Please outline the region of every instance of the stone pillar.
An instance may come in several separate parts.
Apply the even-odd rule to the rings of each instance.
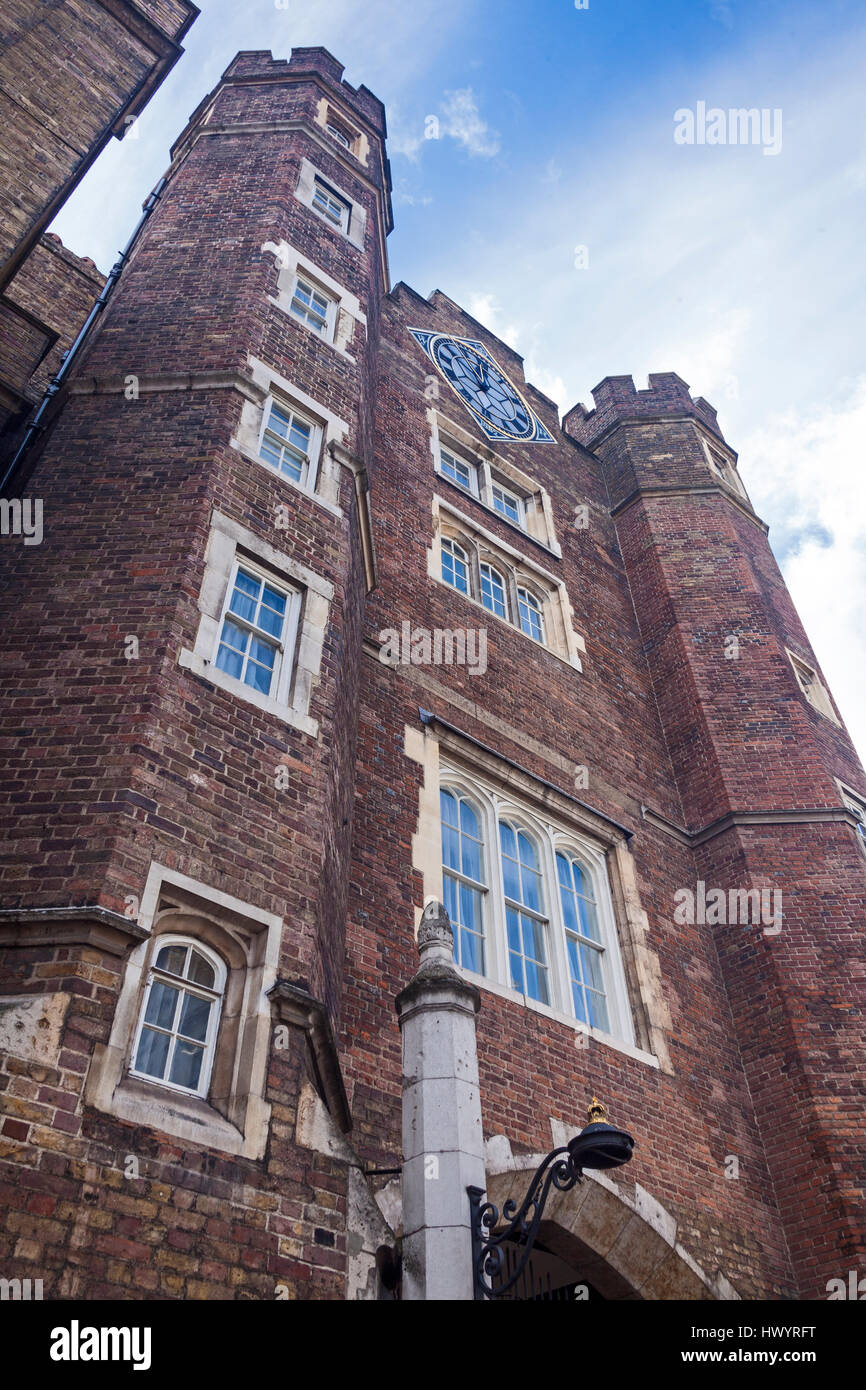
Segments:
[[[447,912],[441,902],[432,901],[424,910],[417,940],[422,963],[410,984],[397,996],[396,1004],[402,1036],[403,1066],[403,1298],[409,1300],[471,1300],[473,1296],[470,1214],[467,1186],[486,1187],[474,1017],[480,1008],[480,992],[462,978],[453,963],[453,936]]]

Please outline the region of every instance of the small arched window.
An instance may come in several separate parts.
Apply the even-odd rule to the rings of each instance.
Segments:
[[[443,787],[440,792],[444,903],[454,930],[454,955],[459,964],[480,974],[485,974],[485,950],[483,897],[486,892],[483,835],[480,818],[472,804],[459,791]]]
[[[445,583],[465,594],[470,594],[470,570],[467,552],[454,539],[443,537],[441,543],[441,557],[442,577]]]
[[[559,850],[556,855],[557,872],[565,933],[569,975],[575,1015],[579,1020],[605,1032],[611,1032],[605,982],[604,949],[598,918],[595,888],[590,871],[573,853]]]
[[[521,630],[526,634],[541,644],[545,643],[544,623],[541,604],[535,595],[529,590],[523,587],[518,587],[517,592],[520,623]]]
[[[226,971],[219,957],[196,941],[171,936],[157,943],[156,955],[148,977],[133,1055],[132,1073],[194,1095],[206,1095],[213,1059]]]
[[[480,578],[481,598],[483,606],[496,615],[506,620],[508,616],[508,611],[505,582],[498,570],[486,562],[480,564]]]
[[[519,827],[503,820],[499,825],[507,936],[511,983],[519,991],[545,1004],[550,1003],[547,927],[539,853],[535,842]]]

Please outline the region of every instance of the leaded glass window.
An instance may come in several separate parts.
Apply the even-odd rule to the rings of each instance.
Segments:
[[[510,979],[514,988],[545,1004],[550,1004],[549,972],[546,936],[547,920],[544,910],[543,885],[538,850],[534,842],[523,830],[507,821],[501,821],[499,826],[501,858],[505,903]]]
[[[570,983],[575,1016],[582,1021],[605,1032],[610,1031],[604,974],[604,948],[600,931],[594,886],[590,873],[576,856],[559,851],[556,855],[557,874],[565,933]]]
[[[443,788],[440,793],[444,904],[451,920],[454,937],[454,957],[459,964],[480,974],[485,974],[484,910],[485,880],[484,849],[481,820],[472,803],[459,792],[449,788]]]
[[[206,1093],[213,1058],[225,972],[222,962],[194,942],[173,938],[159,949],[150,973],[143,1003],[132,1069],[137,1074],[187,1092],[200,1095]]]

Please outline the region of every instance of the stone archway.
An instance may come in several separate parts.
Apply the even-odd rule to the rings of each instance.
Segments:
[[[567,1193],[551,1190],[538,1238],[539,1245],[552,1256],[562,1260],[603,1298],[613,1300],[737,1300],[740,1296],[720,1270],[709,1276],[677,1240],[676,1219],[637,1183],[631,1193],[601,1172],[587,1172],[582,1183]],[[500,1209],[511,1198],[519,1205],[542,1155],[515,1157],[515,1167],[487,1175],[487,1198]]]

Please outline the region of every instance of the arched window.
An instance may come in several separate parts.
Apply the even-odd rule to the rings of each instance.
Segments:
[[[480,564],[480,577],[481,599],[484,607],[499,617],[507,620],[508,613],[505,582],[501,574],[487,562]]]
[[[545,643],[544,625],[541,604],[534,594],[524,587],[518,587],[517,591],[520,625],[523,632],[541,644]]]
[[[206,1095],[212,1065],[226,972],[225,965],[214,952],[187,938],[169,937],[157,942],[157,953],[148,978],[133,1056],[132,1073],[195,1095]]]
[[[604,975],[604,949],[598,918],[595,889],[591,873],[573,853],[560,850],[555,854],[565,933],[569,975],[574,1011],[578,1019],[605,1032],[611,1032]]]
[[[443,537],[441,543],[441,555],[442,577],[446,583],[463,593],[468,595],[470,591],[470,573],[468,556],[465,550],[455,541],[447,537]]]
[[[459,792],[449,788],[442,788],[440,792],[444,903],[454,930],[454,955],[459,964],[480,974],[485,974],[485,951],[483,897],[486,892],[482,828],[480,819],[472,804]]]
[[[538,850],[534,842],[523,830],[507,821],[501,821],[499,826],[509,960],[511,982],[514,988],[545,1004],[550,1004],[549,970],[546,937],[547,919],[545,915],[542,879]]]

